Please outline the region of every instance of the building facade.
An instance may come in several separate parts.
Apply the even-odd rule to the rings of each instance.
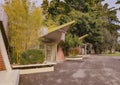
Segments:
[[[7,34],[8,19],[7,14],[5,12],[3,8],[4,0],[0,0],[0,21],[2,21],[6,34]]]
[[[4,3],[4,0],[0,0],[0,21],[2,21],[4,25],[3,25],[6,31],[7,27],[7,20],[8,22],[7,17],[2,7]],[[3,70],[5,70],[5,65],[3,59],[3,57],[1,53],[1,48],[0,51],[0,71]]]
[[[3,59],[1,52],[1,49],[0,52],[0,71],[5,70],[5,65]]]
[[[41,45],[38,47],[45,52],[45,60],[46,62],[50,62],[63,61],[64,59],[64,55],[62,49],[58,44],[62,41],[64,41],[65,37],[65,33],[66,35],[68,28],[69,30],[70,25],[71,25],[76,21],[72,21],[64,24],[51,29],[44,28],[46,29],[42,30],[43,35],[41,35],[41,38],[43,38]]]

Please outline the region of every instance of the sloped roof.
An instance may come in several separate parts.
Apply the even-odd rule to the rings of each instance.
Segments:
[[[50,33],[63,28],[65,31],[65,27],[70,25],[74,23],[76,21],[72,21],[67,23],[66,23],[62,25],[52,28],[48,29],[49,34]],[[66,30],[67,30],[67,29],[66,28]]]
[[[79,40],[81,40],[88,36],[88,34],[86,34],[80,37],[79,36]]]
[[[56,42],[60,40],[61,36],[61,32],[65,32],[70,28],[68,27],[76,21],[73,21],[66,23],[62,25],[49,29],[47,34],[41,37],[45,38],[45,40],[47,40],[56,41]]]

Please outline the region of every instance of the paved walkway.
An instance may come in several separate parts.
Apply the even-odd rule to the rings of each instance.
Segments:
[[[95,56],[86,57],[83,62],[77,61],[68,61],[61,63],[57,64],[55,67],[55,72],[40,73],[27,75],[21,75],[20,80],[20,85],[120,85],[120,57],[111,57],[97,56],[93,55]]]

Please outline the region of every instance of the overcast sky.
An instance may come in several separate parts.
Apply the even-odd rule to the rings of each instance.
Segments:
[[[109,5],[109,7],[113,7],[120,8],[120,5],[116,5],[115,2],[118,0],[106,0],[102,3],[108,3]],[[120,21],[120,11],[117,11],[117,16],[119,19]]]

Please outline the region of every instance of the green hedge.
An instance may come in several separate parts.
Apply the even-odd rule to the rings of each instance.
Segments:
[[[77,48],[70,48],[69,51],[69,55],[70,57],[74,57],[79,54],[80,54],[80,49],[76,47]]]
[[[45,55],[44,52],[38,49],[30,49],[28,50],[27,50],[21,54],[20,60],[20,64],[32,64],[43,63],[45,59]]]

